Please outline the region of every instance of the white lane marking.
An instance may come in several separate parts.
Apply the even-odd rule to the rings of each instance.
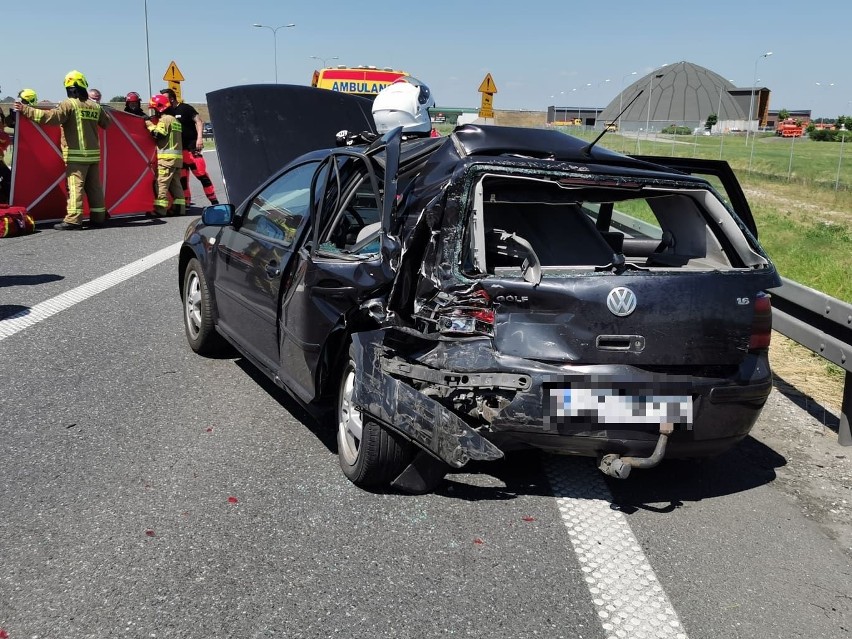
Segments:
[[[601,474],[587,472],[588,466],[554,456],[550,456],[544,467],[582,571],[600,622],[607,638],[688,639],[686,632],[623,513],[612,508],[612,497]]]
[[[4,319],[0,320],[0,341],[9,337],[72,306],[131,278],[177,255],[182,242],[176,243],[71,290],[56,296]]]

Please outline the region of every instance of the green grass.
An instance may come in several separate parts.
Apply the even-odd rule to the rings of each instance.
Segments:
[[[758,226],[761,244],[774,262],[781,275],[847,302],[852,301],[852,282],[849,277],[852,272],[852,233],[849,226],[822,222],[810,222],[797,220],[794,215],[763,205],[757,205],[752,207]]]
[[[738,173],[775,182],[786,182],[808,185],[834,190],[836,183],[840,191],[852,190],[852,149],[850,145],[837,142],[815,142],[808,139],[784,138],[762,133],[755,138],[750,137],[747,144],[744,135],[706,136],[659,136],[650,140],[627,133],[623,135],[610,133],[601,138],[600,145],[622,153],[678,157],[689,157],[726,160]],[[565,127],[564,132],[586,139],[593,139],[597,133],[579,131]]]

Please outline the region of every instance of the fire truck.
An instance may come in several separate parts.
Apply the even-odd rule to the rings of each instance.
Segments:
[[[804,128],[800,122],[798,122],[793,118],[788,118],[776,124],[775,135],[783,137],[802,137],[804,132]]]

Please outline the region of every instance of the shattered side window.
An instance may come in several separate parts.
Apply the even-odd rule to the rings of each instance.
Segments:
[[[251,202],[240,227],[241,232],[255,233],[288,246],[292,244],[298,230],[308,213],[311,180],[318,164],[313,162],[298,166],[280,176],[260,192]]]
[[[381,212],[378,199],[372,188],[370,180],[366,176],[361,178],[345,199],[344,203],[321,239],[319,249],[321,253],[332,256],[339,255],[365,257],[377,254],[380,246]]]
[[[491,179],[485,177],[476,186],[467,232],[470,242],[468,252],[463,258],[467,272],[508,276],[522,275],[525,279],[538,279],[537,273],[542,269],[570,267],[591,268],[612,263],[613,252],[578,199],[579,189],[568,189],[546,180],[498,177]]]
[[[702,175],[701,177],[705,178],[721,196],[723,200],[728,206],[732,207],[731,200],[723,182],[720,178],[714,175]]]
[[[659,222],[650,205],[647,199],[643,198],[636,198],[617,202],[614,206],[614,212],[626,218],[631,218],[650,225],[659,229]],[[630,221],[622,218],[623,224],[627,225]],[[641,225],[636,225],[640,227],[637,231],[641,230]]]
[[[604,197],[614,197],[612,202],[587,202],[583,204],[594,221],[596,226],[615,251],[623,256],[627,262],[644,267],[678,268],[688,266],[694,268],[716,268],[732,266],[720,241],[706,222],[710,217],[702,204],[708,198],[716,199],[707,191],[686,191],[650,189],[641,190],[629,197],[617,198],[615,193],[600,193]]]

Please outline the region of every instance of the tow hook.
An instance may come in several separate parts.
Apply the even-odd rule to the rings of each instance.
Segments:
[[[629,475],[632,468],[646,469],[655,467],[661,462],[664,456],[669,435],[674,431],[674,425],[670,423],[662,423],[660,427],[660,435],[653,453],[648,457],[644,458],[628,457],[622,457],[617,454],[607,454],[602,457],[599,464],[599,469],[606,475],[619,479],[626,479]]]

